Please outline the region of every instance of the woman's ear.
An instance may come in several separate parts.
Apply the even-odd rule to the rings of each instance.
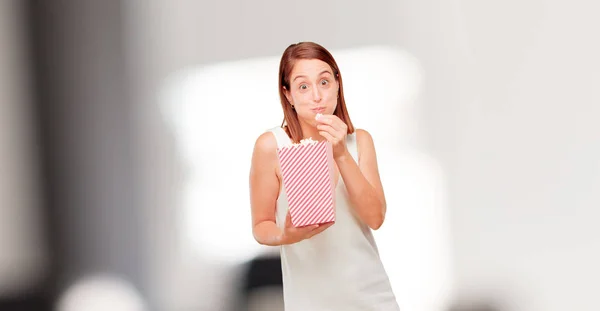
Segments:
[[[291,95],[290,93],[284,85],[283,87],[283,92],[289,104],[290,103],[293,107],[293,104],[291,100]]]

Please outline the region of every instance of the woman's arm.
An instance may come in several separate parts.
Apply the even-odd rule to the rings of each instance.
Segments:
[[[259,244],[275,246],[281,244],[282,231],[276,224],[275,216],[276,208],[276,201],[278,196],[280,185],[276,173],[276,153],[277,143],[272,133],[267,132],[259,136],[254,147],[251,165],[250,176],[250,198],[252,214],[253,236]]]
[[[365,223],[375,231],[383,224],[386,212],[386,202],[382,184],[380,178],[374,144],[371,136],[366,130],[356,129],[356,136],[359,152],[359,163],[357,163],[347,151],[335,159],[337,165],[343,178],[345,184],[350,198],[359,217]]]

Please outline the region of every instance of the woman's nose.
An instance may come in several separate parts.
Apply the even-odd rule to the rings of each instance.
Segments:
[[[313,90],[313,99],[315,102],[319,102],[321,99],[321,92],[318,87],[314,87]]]

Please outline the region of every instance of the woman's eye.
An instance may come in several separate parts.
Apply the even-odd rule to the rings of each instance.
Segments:
[[[327,85],[328,84],[328,80],[322,80],[321,83],[321,85]]]
[[[309,87],[305,84],[303,84],[298,87],[302,90],[305,90]]]

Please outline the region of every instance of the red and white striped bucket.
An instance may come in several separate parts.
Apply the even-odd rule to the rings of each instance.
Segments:
[[[284,188],[287,198],[292,224],[296,227],[327,223],[335,221],[335,198],[333,177],[334,173],[332,146],[328,141],[314,143],[290,145],[277,150]]]

